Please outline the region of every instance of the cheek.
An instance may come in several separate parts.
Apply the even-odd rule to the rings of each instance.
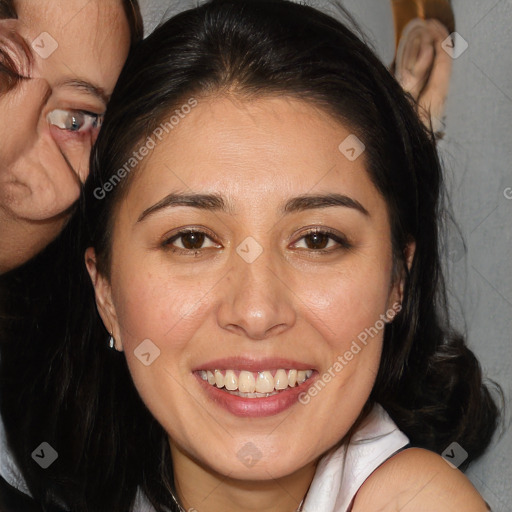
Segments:
[[[323,342],[319,349],[322,353],[322,367],[317,383],[309,388],[300,399],[302,403],[311,408],[310,413],[319,425],[328,425],[337,439],[343,437],[357,417],[368,398],[374,385],[380,364],[384,331],[386,325],[380,316],[385,314],[388,308],[389,275],[384,272],[376,270],[372,272],[368,271],[363,273],[355,272],[332,277],[328,283],[304,285],[302,296],[308,298],[303,307],[302,314],[306,321],[320,336]]]
[[[134,277],[122,281],[114,290],[114,298],[123,346],[126,352],[132,352],[144,339],[150,339],[157,345],[160,350],[168,352],[177,351],[184,348],[187,342],[200,325],[207,305],[204,289],[204,284],[199,281],[184,282],[170,277],[166,279],[165,275],[146,272],[135,276],[131,273],[126,274]]]
[[[387,310],[389,297],[391,267],[377,262],[369,263],[358,268],[355,265],[347,271],[336,273],[331,273],[323,278],[319,276],[312,280],[303,280],[298,289],[298,294],[302,299],[304,306],[302,313],[329,344],[334,351],[343,351],[363,332],[374,325]]]
[[[179,410],[186,406],[186,399],[180,391],[182,385],[176,383],[190,380],[190,371],[187,364],[191,351],[190,341],[194,338],[198,329],[205,324],[206,310],[211,307],[206,300],[203,284],[195,282],[183,282],[179,279],[165,278],[164,274],[153,275],[150,271],[123,281],[115,290],[115,303],[123,349],[132,378],[140,396],[160,422],[165,423],[169,410]]]

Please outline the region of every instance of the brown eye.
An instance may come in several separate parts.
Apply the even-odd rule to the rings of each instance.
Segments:
[[[206,237],[204,233],[196,232],[192,232],[181,235],[182,244],[185,249],[192,250],[200,249],[204,243]]]
[[[325,249],[327,246],[331,237],[324,233],[312,233],[305,236],[304,239],[306,241],[306,245],[308,249]]]
[[[350,249],[352,246],[342,234],[332,232],[325,229],[317,229],[304,233],[298,241],[293,244],[295,248],[320,253],[331,253],[339,249]]]
[[[170,249],[174,252],[180,252],[184,254],[188,251],[191,252],[203,251],[205,249],[218,248],[222,247],[213,241],[212,237],[203,231],[195,230],[185,230],[177,233],[173,236],[163,242],[162,246],[166,249]]]

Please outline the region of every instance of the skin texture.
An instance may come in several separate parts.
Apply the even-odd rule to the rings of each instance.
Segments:
[[[108,100],[129,50],[130,32],[121,1],[43,0],[36,2],[23,0],[15,4],[19,20],[0,20],[0,43],[29,79],[21,81],[12,89],[0,96],[0,137],[2,144],[0,151],[0,224],[2,228],[1,240],[8,240],[9,244],[2,243],[0,247],[0,272],[4,272],[28,260],[57,235],[68,216],[68,210],[78,197],[80,186],[87,176],[89,153],[98,131],[90,127],[91,116],[78,132],[63,129],[49,123],[48,114],[56,110],[85,111],[95,114],[103,114]],[[47,32],[58,43],[58,48],[45,59],[30,46],[33,41],[47,49],[50,44],[47,35],[42,44],[40,34]],[[25,39],[29,55],[25,54],[21,44],[13,45],[11,41]],[[70,81],[80,81],[89,85],[80,87],[69,85]]]
[[[374,325],[381,315],[401,300],[401,279],[392,279],[392,255],[387,207],[365,170],[364,154],[350,162],[337,147],[352,132],[310,104],[282,97],[240,101],[232,97],[201,98],[198,105],[144,161],[116,212],[113,236],[110,276],[98,275],[94,250],[89,247],[85,256],[103,321],[116,340],[116,349],[124,350],[133,380],[147,406],[169,434],[177,492],[185,507],[211,511],[295,511],[310,485],[318,458],[343,438],[357,418],[372,389],[381,356],[382,330],[306,405],[296,403],[277,415],[246,419],[231,414],[209,399],[191,370],[207,367],[208,360],[242,355],[252,359],[267,357],[293,358],[324,374],[363,329]],[[232,211],[208,211],[186,206],[173,206],[153,212],[140,221],[140,215],[171,193],[221,194]],[[282,205],[294,196],[341,193],[363,204],[368,216],[350,207],[332,206],[282,214]],[[183,237],[173,241],[175,251],[164,244],[181,229],[192,226],[206,228],[211,237],[199,251],[182,252]],[[349,240],[350,249],[328,240],[327,253],[320,253],[305,232],[312,226],[330,229]],[[144,366],[133,354],[138,345],[148,337],[160,349],[160,356],[149,366]],[[264,250],[256,260],[248,264],[235,250],[250,235]],[[262,458],[248,469],[236,454],[249,442],[255,444]],[[408,250],[410,264],[414,247]]]
[[[391,458],[376,470],[365,482],[356,496],[352,512],[362,512],[370,510],[377,512],[430,512],[434,510],[444,512],[485,512],[489,509],[474,487],[461,471],[452,467],[438,454],[418,448],[411,448],[400,453]]]

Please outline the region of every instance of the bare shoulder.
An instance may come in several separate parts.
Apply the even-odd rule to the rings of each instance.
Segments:
[[[489,510],[483,499],[466,476],[460,471],[450,466],[440,455],[427,450],[416,448],[410,448],[400,452],[389,459],[375,470],[367,479],[359,490],[354,503],[353,512],[361,512],[371,510],[376,510],[384,512],[430,512],[434,511],[439,512],[485,512]]]

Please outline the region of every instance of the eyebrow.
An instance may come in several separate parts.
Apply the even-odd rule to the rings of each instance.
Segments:
[[[214,211],[231,212],[232,210],[222,196],[215,194],[181,194],[173,193],[168,195],[152,206],[143,211],[139,217],[137,223],[142,221],[149,216],[157,212],[167,208],[179,206],[185,206],[210,211]],[[332,194],[314,195],[304,195],[293,198],[287,201],[281,210],[282,215],[296,212],[331,207],[343,207],[353,209],[369,217],[370,215],[368,211],[360,202],[345,195],[330,193]]]
[[[89,82],[83,80],[77,79],[67,79],[57,84],[56,87],[67,87],[74,88],[93,96],[99,99],[106,105],[107,105],[110,97],[104,90],[103,88],[94,85]]]
[[[305,195],[296,197],[288,200],[283,209],[283,214],[314,209],[333,207],[344,207],[353,209],[361,213],[366,216],[370,217],[368,210],[358,201],[348,196],[334,193],[318,195]]]
[[[140,222],[150,215],[170,207],[185,206],[210,211],[228,211],[227,205],[223,198],[219,195],[211,194],[181,194],[173,193],[168,195],[152,206],[143,211],[136,222]]]

